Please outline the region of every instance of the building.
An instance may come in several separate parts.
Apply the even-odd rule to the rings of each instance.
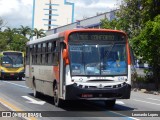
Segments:
[[[58,27],[50,30],[45,33],[48,35],[53,34],[58,32],[62,32],[66,30],[77,28],[100,28],[101,24],[101,20],[104,19],[113,20],[115,18],[115,14],[116,10],[114,10],[112,11],[100,14],[96,16],[91,17],[83,20],[79,20],[73,23]]]
[[[61,26],[75,22],[74,21],[74,3],[67,2],[67,0],[33,0],[33,10],[32,25],[32,29],[35,29],[33,28],[48,30],[56,28],[60,26]]]

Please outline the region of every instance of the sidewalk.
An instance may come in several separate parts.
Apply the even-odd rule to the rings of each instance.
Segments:
[[[136,92],[140,92],[150,94],[156,95],[160,95],[160,91],[148,91],[145,89],[133,88],[132,87],[132,91]]]

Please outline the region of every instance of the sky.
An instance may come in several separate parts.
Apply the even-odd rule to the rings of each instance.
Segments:
[[[32,16],[33,0],[0,0],[0,18],[4,20],[7,24],[6,26],[13,28],[17,28],[21,26],[19,25],[27,26],[31,27],[32,25]],[[80,20],[87,17],[91,17],[96,15],[97,13],[101,13],[108,12],[117,8],[120,3],[121,0],[68,0],[66,1],[75,3],[75,16],[74,20]]]

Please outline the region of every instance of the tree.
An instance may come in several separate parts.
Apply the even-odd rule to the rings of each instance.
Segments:
[[[101,21],[101,27],[107,29],[118,29],[119,30],[123,28],[119,25],[119,20],[118,19],[114,19],[111,21],[107,20],[109,19],[104,19],[102,20]]]
[[[42,37],[46,36],[43,29],[38,30],[36,27],[33,32],[34,32],[34,37],[35,35],[37,39]]]
[[[6,45],[7,47],[7,39],[8,39],[6,35],[4,34],[6,33],[0,32],[0,51],[6,50],[7,49]]]
[[[122,0],[124,1],[121,6],[120,4],[120,9],[118,10],[116,14],[119,24],[121,27],[121,29],[125,31],[129,36],[129,38],[132,38],[138,35],[142,28],[145,27],[145,23],[150,20],[153,20],[160,12],[160,1],[158,0]]]
[[[151,65],[154,76],[156,87],[158,90],[158,81],[160,78],[158,75],[160,70],[159,62],[159,58],[157,58],[160,54],[159,43],[160,39],[159,38],[159,30],[160,26],[159,26],[158,22],[160,23],[159,19],[160,7],[160,0],[123,0],[123,2],[116,14],[116,19],[112,21],[106,20],[102,20],[102,24],[103,28],[110,28],[115,29],[113,28],[119,29],[125,31],[128,35],[129,37],[129,41],[133,49],[136,56],[140,56],[144,59],[143,60],[147,62]]]
[[[7,36],[7,40],[6,41],[8,45],[11,41],[12,43],[13,37],[13,35],[16,34],[15,29],[14,29],[8,27],[4,30],[4,34]]]
[[[26,42],[29,40],[27,38],[23,36],[18,34],[14,34],[12,42],[9,44],[8,50],[19,51],[23,51],[24,53],[26,46]]]
[[[23,51],[25,51],[26,42],[29,40],[24,36],[20,34],[17,33],[19,33],[17,29],[16,28],[12,28],[14,29],[8,27],[3,31],[5,32],[1,32],[0,37],[0,49],[1,51],[8,50]]]
[[[145,26],[137,37],[134,37],[132,41],[131,40],[132,46],[135,50],[136,48],[136,54],[140,55],[138,56],[143,56],[143,60],[147,61],[150,65],[151,65],[155,82],[155,86],[158,91],[158,87],[160,78],[160,46],[160,15],[156,16],[158,17],[155,17],[154,21],[149,20],[151,21],[146,22]]]
[[[23,27],[25,26],[21,25],[21,28],[18,29],[19,33],[20,34],[26,37],[26,36],[30,34],[31,28],[30,28],[27,26]]]

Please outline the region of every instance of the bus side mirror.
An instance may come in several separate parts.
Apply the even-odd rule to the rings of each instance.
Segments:
[[[68,57],[68,53],[66,49],[63,49],[63,59],[66,59]]]
[[[64,49],[62,54],[64,61],[65,59],[65,64],[68,65],[69,63],[68,55],[68,51],[65,49]]]

